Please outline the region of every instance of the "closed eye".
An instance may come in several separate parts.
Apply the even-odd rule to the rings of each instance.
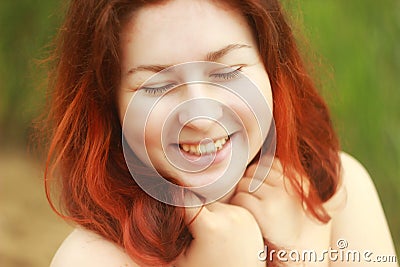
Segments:
[[[140,88],[142,90],[144,90],[147,94],[158,95],[163,93],[172,88],[176,86],[176,84],[170,83],[172,84],[167,84],[162,86],[156,87],[145,86]]]
[[[240,74],[243,67],[242,64],[241,66],[231,67],[220,70],[218,72],[210,74],[209,76],[217,80],[230,80],[238,77]]]

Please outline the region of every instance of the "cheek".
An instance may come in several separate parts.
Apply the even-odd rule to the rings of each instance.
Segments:
[[[239,134],[241,137],[241,142],[245,142],[247,144],[242,144],[247,147],[248,151],[247,152],[250,160],[254,157],[257,152],[261,147],[263,138],[261,129],[260,124],[255,114],[256,110],[252,108],[251,104],[238,97],[234,97],[236,98],[231,98],[229,102],[224,102],[235,115],[236,113],[235,118],[230,117],[232,121],[236,121],[238,126],[240,124],[239,130],[240,128]]]
[[[255,115],[254,117],[253,111],[249,110],[246,117],[245,118],[244,124],[246,129],[248,141],[249,151],[249,157],[250,161],[257,153],[260,149],[262,145],[266,135],[259,120]]]
[[[164,123],[166,119],[166,115],[168,111],[165,106],[161,104],[154,107],[149,114],[143,114],[143,116],[147,116],[145,127],[143,128],[146,145],[147,149],[152,150],[161,147],[161,137]]]
[[[268,74],[267,73],[263,67],[259,66],[252,74],[251,72],[251,80],[257,85],[258,89],[261,93],[265,100],[269,108],[271,113],[272,113],[273,109],[273,105],[272,90],[271,85]]]
[[[153,150],[156,146],[157,140],[160,140],[160,127],[159,116],[153,116],[153,114],[148,112],[148,103],[134,93],[122,93],[118,99],[118,103],[119,117],[121,121],[123,136],[130,148],[141,161],[149,165],[149,157]],[[154,110],[154,114],[158,112],[158,110]]]
[[[271,115],[273,114],[273,98],[271,85],[268,78],[268,80],[264,81],[263,87],[261,88],[260,88],[262,93],[264,96],[268,105]]]
[[[129,102],[131,96],[125,93],[119,93],[118,95],[117,102],[117,106],[118,114],[120,121],[121,125],[123,125],[124,119]]]
[[[272,91],[268,75],[264,69],[260,66],[248,73],[248,76],[256,86],[258,91],[257,94],[260,101],[255,101],[250,104],[250,109],[247,105],[246,108],[241,108],[241,112],[248,136],[249,141],[250,155],[251,160],[258,152],[261,148],[272,125],[274,125],[273,118],[273,104]]]
[[[142,111],[142,115],[144,122],[141,128],[143,138],[148,155],[154,163],[161,164],[159,163],[165,159],[165,151],[172,142],[177,143],[177,134],[175,133],[175,129],[180,129],[180,126],[173,112],[178,103],[176,99],[172,99],[169,97],[162,97],[153,103],[151,108],[146,111]]]

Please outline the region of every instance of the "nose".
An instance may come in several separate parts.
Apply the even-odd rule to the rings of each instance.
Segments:
[[[180,124],[198,131],[203,131],[205,132],[209,130],[222,118],[223,114],[223,109],[222,104],[214,98],[212,98],[212,91],[219,88],[214,88],[210,85],[202,84],[189,84],[185,89],[186,103],[180,111],[179,114],[179,120]]]

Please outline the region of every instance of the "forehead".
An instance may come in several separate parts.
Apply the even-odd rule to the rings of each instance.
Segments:
[[[208,52],[217,50],[226,45],[232,43],[242,43],[250,45],[254,45],[254,40],[249,27],[244,17],[238,12],[225,5],[219,4],[204,0],[172,0],[162,4],[147,6],[135,12],[130,20],[123,28],[121,35],[121,40],[122,62],[130,65],[155,64],[162,64],[171,65],[190,61],[203,60],[203,58]]]

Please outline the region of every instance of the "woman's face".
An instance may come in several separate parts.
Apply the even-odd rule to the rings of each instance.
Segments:
[[[215,181],[232,166],[232,160],[241,175],[249,162],[253,159],[259,150],[265,137],[266,127],[260,125],[251,102],[251,97],[261,99],[272,109],[272,97],[269,79],[258,52],[257,44],[251,30],[243,16],[230,8],[207,1],[195,0],[174,0],[158,5],[150,5],[138,10],[124,26],[121,33],[121,79],[118,94],[118,106],[125,137],[134,153],[146,164],[152,164],[162,176],[174,178],[184,185],[194,187],[200,187]],[[246,80],[249,87],[240,93],[230,88],[242,84],[246,85]],[[252,85],[256,88],[256,93],[250,91]],[[250,80],[254,83],[249,85]]]

